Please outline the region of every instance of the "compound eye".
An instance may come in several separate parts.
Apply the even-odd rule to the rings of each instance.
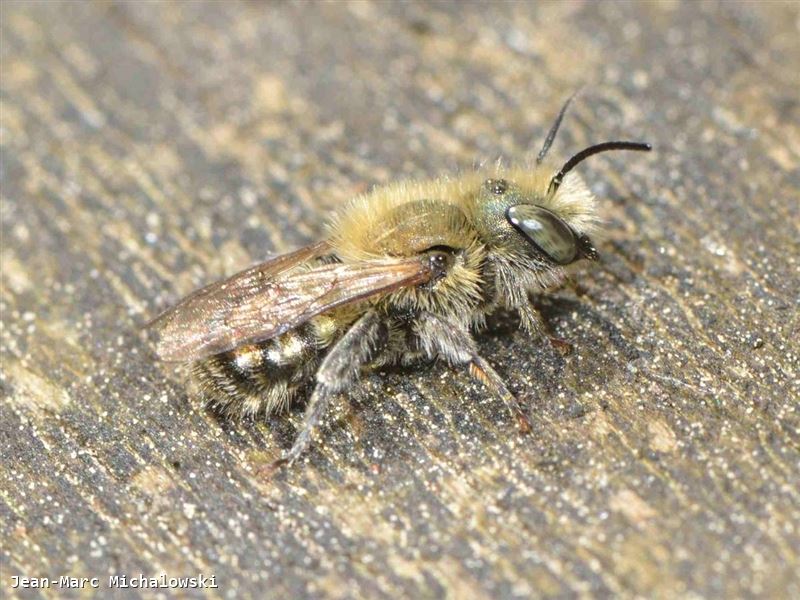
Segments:
[[[564,266],[574,261],[578,253],[577,243],[575,235],[566,223],[549,210],[535,205],[522,204],[509,207],[506,213],[508,221],[524,235],[526,239],[556,263]]]

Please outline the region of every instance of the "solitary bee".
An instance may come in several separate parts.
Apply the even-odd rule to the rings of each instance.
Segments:
[[[650,151],[650,144],[621,141],[604,142],[582,150],[557,170],[543,164],[570,100],[560,111],[533,165],[504,168],[499,165],[459,177],[390,184],[353,199],[331,220],[328,239],[275,258],[199,290],[156,319],[151,326],[158,332],[157,353],[162,360],[192,362],[192,372],[209,404],[223,414],[246,415],[272,412],[287,406],[300,390],[313,385],[301,430],[293,445],[274,466],[294,462],[309,446],[312,433],[334,397],[347,391],[365,370],[438,358],[468,367],[469,373],[503,400],[524,431],[530,428],[526,413],[489,363],[479,355],[470,331],[484,326],[486,316],[500,307],[518,312],[525,331],[542,331],[542,323],[528,296],[563,280],[567,266],[581,259],[597,260],[598,254],[589,236],[597,225],[595,202],[589,188],[573,170],[583,159],[608,150]]]

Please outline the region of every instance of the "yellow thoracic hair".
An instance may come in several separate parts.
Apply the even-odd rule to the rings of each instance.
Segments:
[[[329,227],[331,242],[340,258],[357,260],[398,253],[402,242],[409,253],[424,249],[409,244],[410,240],[399,240],[393,247],[386,239],[402,234],[403,220],[418,217],[421,209],[426,209],[426,217],[434,222],[418,224],[432,232],[437,227],[442,236],[440,244],[457,246],[474,241],[450,237],[464,235],[466,228],[457,215],[461,214],[474,224],[480,217],[479,192],[481,184],[488,179],[505,179],[518,188],[521,196],[555,213],[579,233],[592,234],[597,224],[595,201],[591,192],[577,173],[568,173],[555,193],[548,193],[548,187],[555,170],[548,166],[506,168],[500,164],[454,177],[444,177],[428,180],[408,180],[377,187],[371,191],[353,198],[334,216]],[[405,212],[402,207],[417,202],[417,207],[409,207]],[[448,205],[459,210],[448,210]]]

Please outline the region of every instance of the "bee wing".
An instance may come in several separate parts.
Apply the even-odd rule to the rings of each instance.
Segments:
[[[429,263],[422,257],[389,258],[355,263],[337,263],[308,267],[295,268],[310,259],[325,254],[327,244],[322,248],[311,246],[251,268],[228,279],[199,290],[157,318],[149,326],[160,334],[155,350],[163,361],[194,361],[229,350],[246,343],[253,343],[272,338],[296,327],[314,316],[338,306],[358,301],[380,293],[429,281],[433,275]]]

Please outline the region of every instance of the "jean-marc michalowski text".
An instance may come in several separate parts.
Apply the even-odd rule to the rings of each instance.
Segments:
[[[61,576],[57,578],[12,576],[12,588],[21,588],[25,589],[40,588],[72,589],[99,588],[102,581],[108,588],[165,589],[190,589],[217,588],[216,575],[207,576],[200,574],[184,577],[170,577],[165,574],[149,577],[140,574],[135,576],[123,575],[111,575],[106,578],[94,577],[77,577]]]

